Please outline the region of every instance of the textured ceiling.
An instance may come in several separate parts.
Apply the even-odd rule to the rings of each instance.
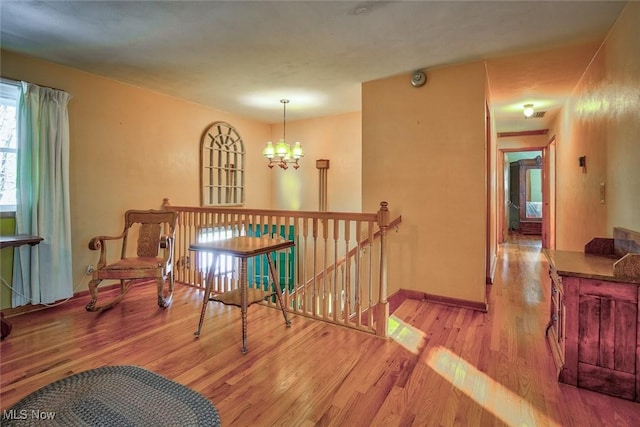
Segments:
[[[286,117],[293,120],[361,110],[361,82],[444,65],[489,58],[488,65],[492,105],[499,132],[538,128],[544,124],[520,120],[514,110],[526,102],[546,101],[550,117],[572,89],[627,2],[565,1],[406,1],[140,1],[37,1],[0,1],[1,48],[12,50],[270,123],[282,120],[281,97],[290,99]]]

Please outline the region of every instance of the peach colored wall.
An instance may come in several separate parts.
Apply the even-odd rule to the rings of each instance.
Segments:
[[[262,156],[262,146],[272,133],[269,125],[83,72],[2,50],[2,76],[16,80],[25,80],[38,84],[62,89],[73,95],[69,105],[70,117],[70,198],[71,208],[73,272],[74,282],[79,290],[86,289],[87,278],[83,276],[87,264],[96,264],[98,253],[87,249],[88,240],[97,235],[114,235],[121,232],[123,211],[132,208],[148,209],[161,207],[163,197],[169,197],[175,205],[199,205],[199,146],[202,133],[213,121],[227,121],[238,129],[245,142],[247,175],[246,207],[271,207],[272,178]]]
[[[389,293],[401,288],[475,302],[485,302],[487,202],[487,151],[485,132],[485,69],[482,61],[428,71],[427,85],[417,89],[410,84],[410,73],[363,83],[363,210],[370,211],[377,209],[380,200],[388,200],[392,219],[401,214],[403,218],[399,231],[389,237]]]
[[[315,164],[317,159],[330,159],[330,166],[327,176],[327,211],[360,212],[362,208],[361,194],[362,190],[362,162],[361,158],[362,146],[362,113],[356,112],[332,116],[287,122],[286,127],[286,139],[292,145],[296,140],[301,142],[305,155],[301,162],[302,166],[297,171],[290,167],[286,171],[274,166],[273,173],[275,180],[273,196],[274,208],[290,210],[319,210],[319,172]],[[273,126],[272,135],[274,143],[282,137],[282,124]]]
[[[561,136],[557,145],[557,248],[581,251],[591,238],[611,236],[614,225],[640,231],[640,86],[640,3],[630,1],[621,14],[602,47],[586,71],[564,109],[559,132]],[[600,186],[602,182],[606,182],[606,203],[600,203]],[[587,166],[584,171],[578,165],[579,156],[586,156]]]
[[[282,136],[282,126],[262,123],[76,70],[6,51],[1,51],[3,77],[59,88],[71,93],[70,112],[70,181],[72,220],[72,247],[74,281],[78,290],[84,290],[89,279],[82,276],[87,264],[97,264],[97,253],[86,248],[89,238],[99,234],[116,234],[121,232],[123,211],[130,208],[158,208],[165,196],[175,205],[199,205],[199,146],[203,131],[214,121],[227,121],[238,129],[245,143],[246,159],[246,207],[311,210],[318,209],[318,172],[315,166],[315,159],[326,158],[332,160],[328,177],[328,208],[335,211],[361,211],[361,112],[287,123],[287,140],[300,140],[306,152],[300,170],[268,169],[261,150],[268,139],[276,140]]]
[[[608,115],[609,119],[606,136],[607,144],[607,230],[610,234],[612,228],[619,226],[640,232],[640,2],[630,2],[619,18],[605,45],[606,53],[606,81],[611,83],[601,84],[614,100]]]

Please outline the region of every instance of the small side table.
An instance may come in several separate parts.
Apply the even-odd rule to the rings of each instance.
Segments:
[[[27,244],[33,246],[39,244],[43,239],[42,237],[31,235],[21,235],[10,235],[0,236],[0,250],[9,247],[18,247]],[[0,317],[0,339],[4,340],[10,333],[13,326],[5,319],[3,313]]]
[[[31,235],[21,234],[23,235],[8,235],[0,236],[0,249],[7,247],[17,247],[26,244],[33,246],[39,244],[43,239],[42,237]]]
[[[275,292],[287,326],[288,328],[290,324],[282,299],[282,292],[273,260],[271,256],[272,252],[293,247],[295,242],[276,238],[256,237],[241,236],[212,242],[191,244],[189,248],[192,251],[214,253],[214,261],[209,267],[206,277],[206,286],[198,328],[194,334],[197,338],[200,334],[205,314],[209,301],[217,301],[229,305],[234,305],[241,308],[242,324],[242,354],[247,352],[246,338],[247,330],[247,306],[259,302],[273,295],[273,292],[266,292],[259,289],[248,289],[247,266],[247,259],[259,255],[266,254],[271,277],[274,283]],[[219,294],[211,295],[212,286],[214,278],[216,265],[219,255],[231,255],[239,258],[240,264],[239,288],[231,291]]]

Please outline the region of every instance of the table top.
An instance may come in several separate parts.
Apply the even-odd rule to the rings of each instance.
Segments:
[[[25,244],[34,245],[38,244],[45,239],[39,236],[31,235],[21,234],[19,235],[10,235],[0,236],[0,249],[7,247],[15,247],[20,246]]]
[[[270,252],[288,248],[295,245],[293,241],[282,239],[284,238],[258,237],[254,237],[240,236],[227,239],[214,241],[210,242],[196,243],[190,245],[189,250],[196,251],[217,252],[242,257],[249,257],[264,254]]]

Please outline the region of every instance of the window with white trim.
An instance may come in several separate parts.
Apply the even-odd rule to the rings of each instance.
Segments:
[[[1,81],[0,84],[0,212],[15,212],[16,208],[16,191],[17,157],[16,107],[18,99],[19,93],[19,88],[18,84]]]

